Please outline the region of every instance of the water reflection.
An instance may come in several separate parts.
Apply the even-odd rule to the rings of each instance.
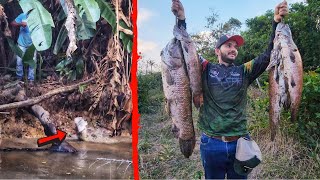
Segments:
[[[79,150],[79,152],[75,154],[65,153],[55,153],[47,151],[38,151],[34,152],[18,151],[0,152],[0,178],[47,178],[71,178],[76,179],[80,178],[91,179],[124,179],[133,178],[133,171],[131,157],[131,143],[102,144],[83,142],[70,142],[73,146]],[[16,144],[27,146],[21,142],[21,140],[16,140]],[[10,141],[6,141],[6,143],[11,143]],[[4,146],[4,141],[1,145]],[[31,140],[25,140],[29,142]]]

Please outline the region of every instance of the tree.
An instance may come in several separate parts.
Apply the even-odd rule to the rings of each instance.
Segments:
[[[198,52],[204,56],[207,59],[211,61],[215,61],[216,59],[214,51],[217,40],[224,34],[233,34],[237,33],[240,29],[242,24],[238,19],[234,18],[230,18],[227,22],[221,23],[217,23],[219,19],[219,15],[213,10],[210,10],[212,14],[208,17],[207,18],[207,23],[206,28],[209,28],[209,31],[202,32],[194,35],[192,35],[192,37],[197,47]]]

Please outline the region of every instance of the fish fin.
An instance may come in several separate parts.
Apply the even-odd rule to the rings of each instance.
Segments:
[[[173,85],[174,84],[174,80],[172,76],[171,75],[170,71],[167,69],[167,72],[165,74],[166,81],[168,84],[169,85]]]
[[[173,122],[171,130],[175,137],[176,138],[178,138],[180,133],[180,130]]]
[[[170,101],[169,103],[168,99],[166,99],[165,108],[166,113],[170,116],[171,116],[170,109]]]

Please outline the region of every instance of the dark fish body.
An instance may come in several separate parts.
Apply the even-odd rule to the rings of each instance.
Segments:
[[[174,37],[161,52],[162,64],[162,77],[164,93],[166,98],[166,108],[173,122],[172,131],[177,139],[178,137],[181,152],[187,158],[192,154],[195,144],[195,134],[192,116],[192,95],[197,96],[201,95],[202,91],[201,80],[201,68],[195,48],[189,36],[186,32],[175,27],[174,30]]]
[[[274,47],[271,56],[270,63],[267,70],[270,70],[269,75],[269,93],[270,101],[269,118],[271,130],[271,139],[274,140],[276,132],[280,119],[281,110],[283,109],[290,110],[291,116],[291,120],[294,121],[297,117],[299,107],[301,99],[303,82],[303,71],[302,60],[299,51],[292,38],[291,30],[287,24],[279,23],[276,29],[276,35],[274,41]]]
[[[57,134],[56,126],[53,124],[48,111],[44,110],[43,107],[42,107],[38,105],[33,105],[31,108],[31,109],[34,114],[39,120],[41,124],[44,128],[44,132],[46,136],[51,136]],[[57,143],[55,141],[49,149],[50,151],[55,152],[66,152],[73,153],[78,151],[73,147],[73,146],[68,143],[64,141],[61,143]]]

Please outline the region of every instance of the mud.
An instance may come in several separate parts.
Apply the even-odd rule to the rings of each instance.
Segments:
[[[25,151],[0,151],[0,178],[12,178],[17,179],[36,178],[81,179],[124,179],[133,178],[133,171],[131,157],[131,141],[126,138],[121,138],[120,143],[104,144],[74,141],[74,140],[69,141],[79,152],[74,154],[66,153],[54,153],[47,151],[35,151],[31,152]],[[10,147],[13,148],[36,148],[36,139],[3,139],[0,148]]]

